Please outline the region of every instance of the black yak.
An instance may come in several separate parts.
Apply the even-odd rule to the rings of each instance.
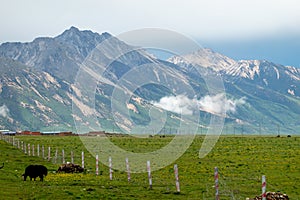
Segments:
[[[48,171],[46,167],[42,165],[28,165],[30,166],[26,167],[25,172],[22,176],[24,177],[24,180],[25,182],[28,175],[30,178],[30,180],[34,179],[34,182],[38,176],[40,179],[40,181],[43,181],[44,176],[47,176]]]

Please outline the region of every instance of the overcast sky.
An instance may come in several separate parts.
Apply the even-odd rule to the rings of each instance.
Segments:
[[[273,46],[270,50],[263,50],[262,54],[267,54],[276,58],[275,54],[282,55],[279,51],[281,48],[285,49],[285,57],[287,56],[289,49],[294,49],[300,53],[299,47],[300,31],[300,5],[298,0],[180,0],[87,0],[83,1],[79,0],[45,0],[41,1],[35,0],[0,0],[1,4],[0,13],[0,43],[11,41],[30,41],[39,36],[56,36],[71,26],[75,26],[82,30],[87,29],[101,33],[105,31],[109,32],[114,35],[135,29],[150,27],[169,29],[184,34],[205,45],[210,45],[222,53],[227,53],[236,58],[256,56],[256,54],[261,55],[259,50],[265,46],[261,44],[265,42]],[[300,61],[295,58],[287,58],[285,60],[279,59],[278,62],[282,61],[287,65],[289,60],[293,59],[293,65],[299,65]],[[261,45],[258,50],[254,52],[255,47],[249,48],[243,45],[252,45],[257,43]],[[277,49],[274,49],[274,43]]]

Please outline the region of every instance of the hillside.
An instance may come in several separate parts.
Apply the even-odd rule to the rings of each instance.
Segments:
[[[29,156],[19,149],[0,139],[1,166],[4,161],[4,168],[0,169],[0,184],[4,186],[0,191],[0,195],[6,199],[16,199],[20,198],[31,199],[149,199],[213,199],[215,194],[214,183],[214,167],[219,167],[219,185],[220,199],[241,199],[252,198],[261,193],[261,176],[266,174],[267,182],[267,191],[280,191],[287,194],[291,200],[300,198],[299,173],[299,137],[280,138],[265,136],[260,137],[242,136],[231,137],[229,136],[221,137],[214,149],[204,158],[200,159],[197,152],[203,141],[203,136],[197,136],[192,144],[182,157],[171,164],[157,171],[152,171],[153,189],[149,189],[147,173],[132,173],[130,183],[127,179],[127,173],[122,170],[113,170],[113,180],[109,180],[109,170],[107,166],[99,162],[100,175],[95,175],[95,157],[85,150],[85,165],[87,170],[85,174],[78,173],[71,174],[55,173],[61,163],[61,152],[64,148],[66,161],[70,161],[70,151],[74,152],[74,162],[81,165],[81,151],[85,149],[83,145],[79,137],[45,136],[19,136],[15,138],[28,144],[51,146],[51,155],[55,155],[56,148],[58,151],[58,158],[52,157],[50,162],[40,156]],[[172,140],[172,136],[147,138],[121,137],[110,137],[115,144],[129,151],[138,153],[151,151],[167,144]],[[48,173],[43,182],[37,181],[23,181],[21,176],[24,172],[25,167],[30,164],[43,164],[49,169]],[[181,194],[176,193],[173,164],[178,165]],[[131,170],[135,170],[133,161],[129,159]],[[113,163],[116,163],[118,158],[113,158]],[[124,158],[119,158],[125,166]],[[153,167],[155,160],[150,160]],[[99,153],[99,158],[103,157]],[[108,158],[103,158],[106,162]]]

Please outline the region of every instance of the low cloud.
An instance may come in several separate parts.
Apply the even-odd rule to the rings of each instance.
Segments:
[[[153,104],[154,105],[165,110],[180,114],[188,115],[192,115],[193,113],[197,108],[197,100],[195,99],[190,99],[187,97],[183,95],[180,95],[176,96],[168,96],[161,98],[159,102],[152,102]]]
[[[236,107],[240,105],[242,105],[246,103],[246,99],[244,97],[239,99],[227,99],[225,95],[226,94],[221,93],[214,96],[207,95],[202,98],[198,100],[194,98],[195,99],[190,99],[187,97],[183,95],[173,96],[168,96],[161,98],[159,102],[152,102],[153,104],[154,105],[165,110],[180,114],[188,115],[192,115],[195,111],[200,110],[211,113],[219,115],[223,115],[229,113],[235,113],[236,111]]]
[[[0,116],[5,118],[8,117],[9,111],[8,107],[4,104],[4,106],[3,104],[0,108]]]
[[[202,98],[198,101],[199,109],[204,111],[216,114],[218,114],[235,113],[236,111],[236,107],[238,106],[246,103],[245,98],[245,97],[238,99],[232,100],[234,99],[227,99],[225,95],[226,94],[221,93],[214,96],[212,96],[208,95]]]

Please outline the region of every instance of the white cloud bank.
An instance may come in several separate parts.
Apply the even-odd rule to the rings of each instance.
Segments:
[[[208,112],[213,114],[222,115],[229,113],[235,113],[236,111],[236,107],[238,106],[246,103],[245,98],[245,97],[238,99],[227,99],[225,95],[226,94],[221,93],[214,96],[207,95],[202,98],[198,100],[194,98],[195,99],[190,99],[187,97],[183,95],[173,96],[168,96],[161,98],[159,102],[152,102],[154,106],[156,106],[165,110],[173,112],[180,114],[188,115],[192,115],[195,111],[200,110]]]
[[[187,97],[183,95],[180,95],[176,96],[168,96],[161,98],[159,102],[152,102],[154,106],[156,106],[165,110],[180,114],[188,115],[192,115],[193,113],[197,108],[197,100],[195,99],[190,99]]]
[[[8,117],[9,111],[8,107],[4,104],[4,106],[3,104],[0,108],[0,117],[4,117],[4,118]]]

